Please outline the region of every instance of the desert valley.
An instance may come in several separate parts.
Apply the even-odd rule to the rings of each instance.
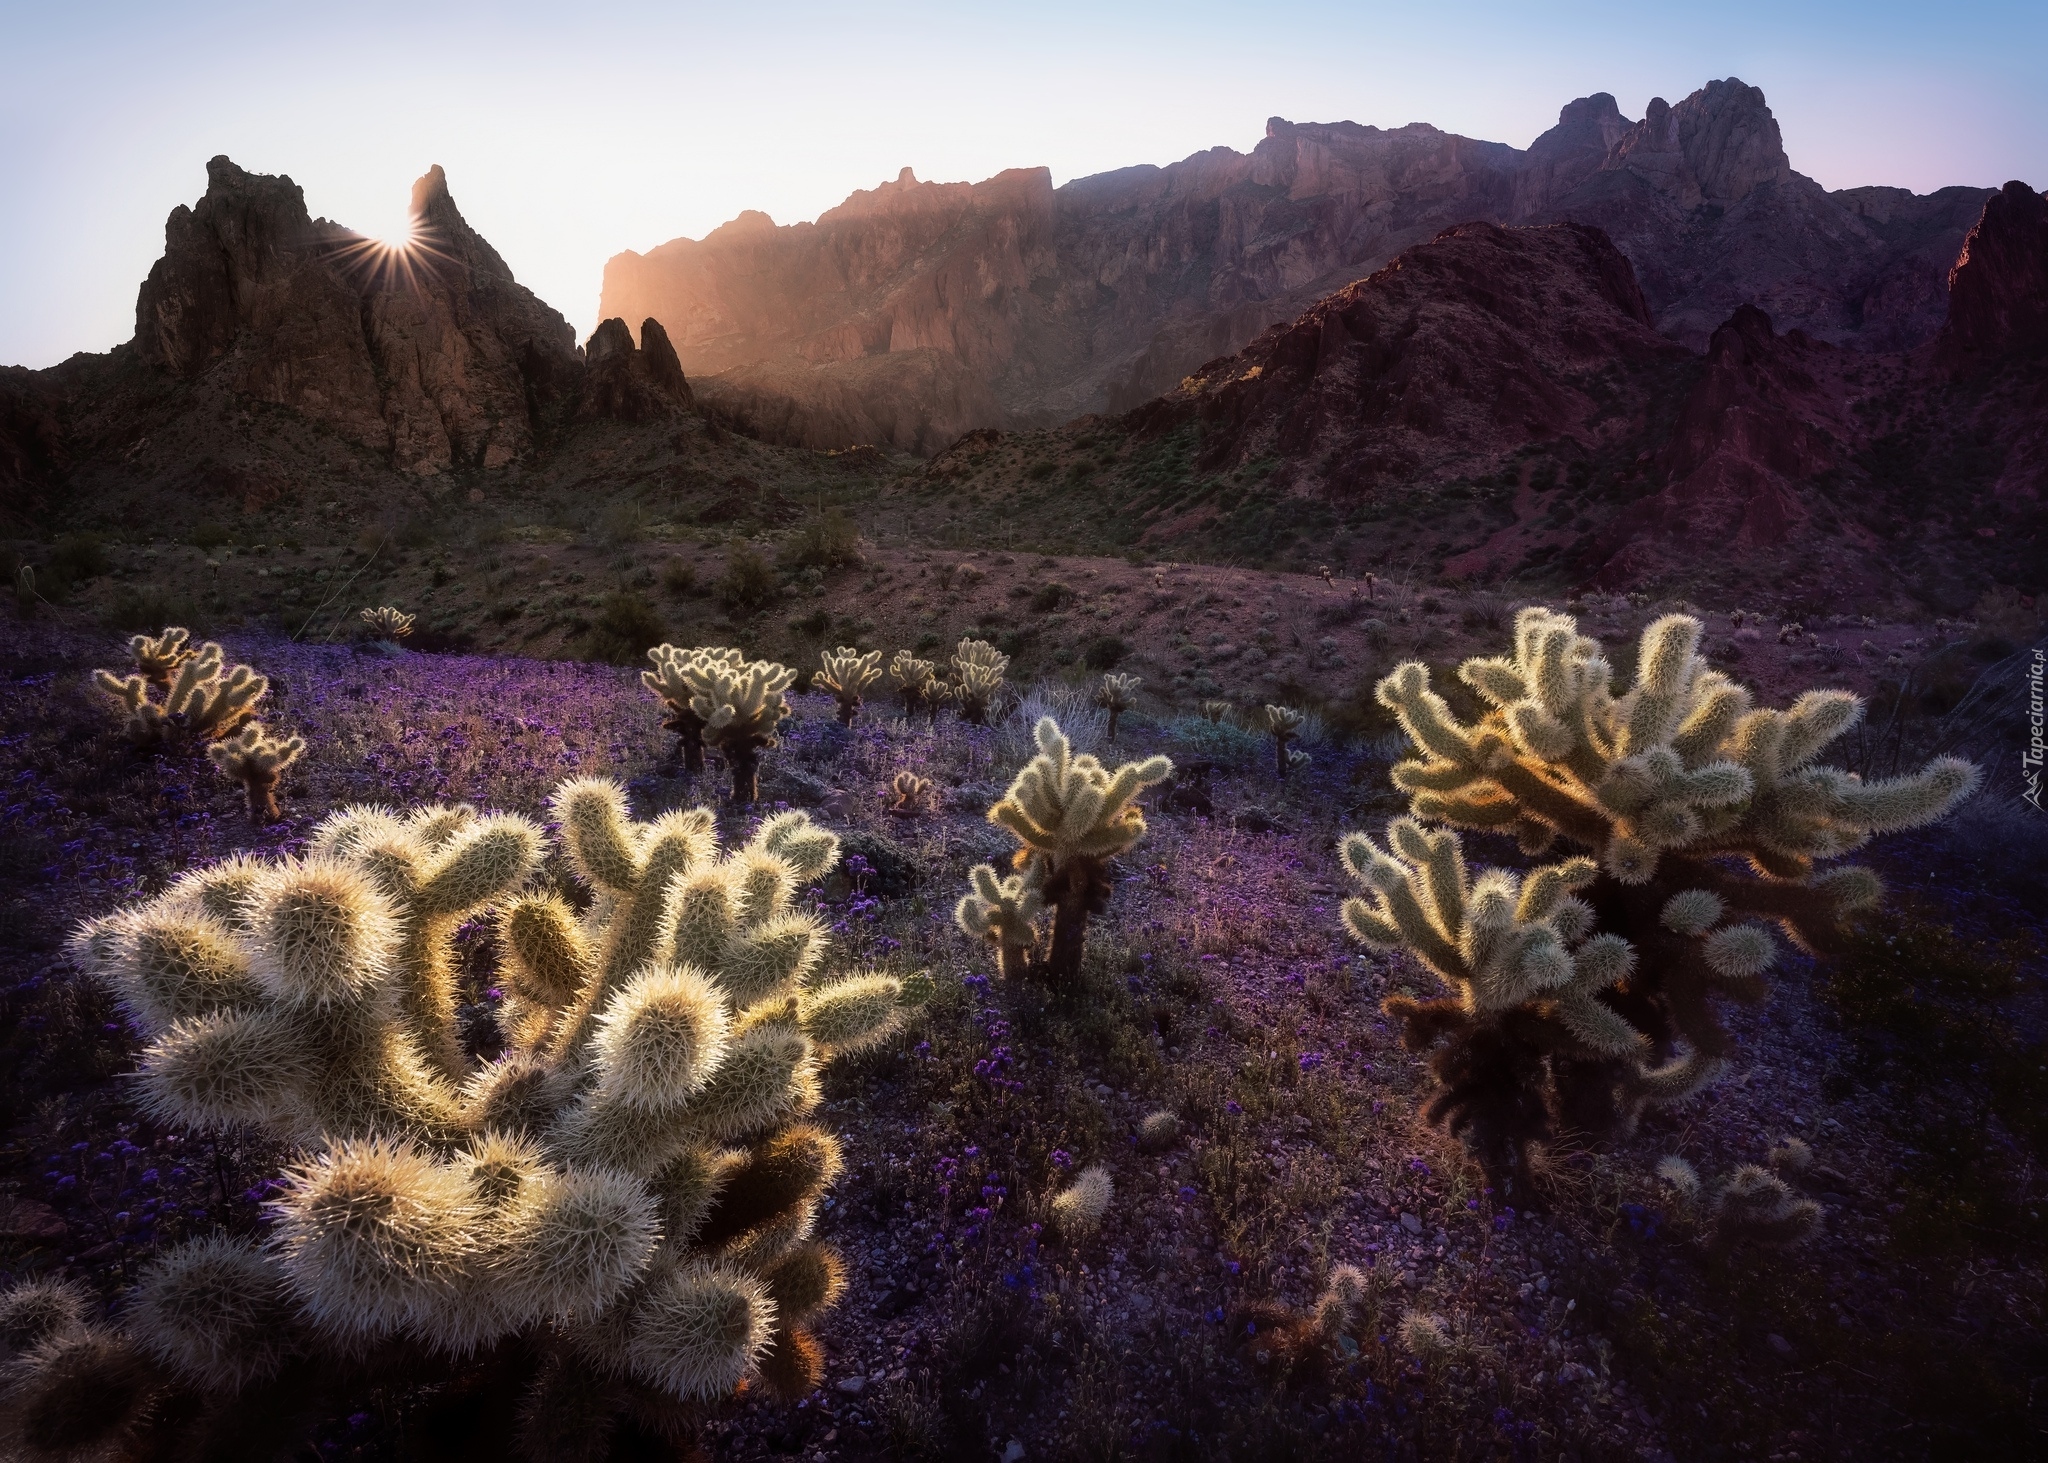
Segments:
[[[610,257],[591,334],[520,283],[432,166],[397,245],[310,213],[301,184],[215,157],[137,292],[132,340],[40,369],[0,368],[0,528],[14,613],[0,671],[0,1456],[28,1459],[1632,1459],[2021,1458],[2043,1446],[2048,832],[2039,801],[2048,475],[2048,198],[2031,185],[1827,189],[1796,170],[1762,90],[1730,77],[1630,118],[1607,92],[1573,99],[1526,149],[1442,131],[1272,119],[1258,144],[1070,179],[1023,165],[970,184],[900,176],[794,225],[748,210],[712,232]]]

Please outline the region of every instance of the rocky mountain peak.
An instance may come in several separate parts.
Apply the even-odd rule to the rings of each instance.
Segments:
[[[602,321],[584,347],[586,373],[576,414],[579,419],[604,418],[629,422],[644,422],[682,415],[694,405],[691,390],[671,341],[659,321],[650,318],[643,321],[638,348],[624,319],[615,317]]]
[[[2009,355],[2048,348],[2048,198],[2015,179],[1987,201],[1949,275],[1949,314],[1939,345],[1939,354],[1953,368],[1968,368]]]
[[[1764,184],[1788,182],[1793,176],[1778,126],[1761,90],[1734,78],[1712,81],[1673,107],[1660,97],[1651,99],[1643,119],[1615,142],[1604,167],[1629,171],[1693,209],[1703,203],[1732,204]]]

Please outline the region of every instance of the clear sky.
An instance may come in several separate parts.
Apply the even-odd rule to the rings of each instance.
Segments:
[[[1049,165],[1056,182],[1133,163],[1169,161],[1217,144],[1250,149],[1270,115],[1394,126],[1417,121],[1525,147],[1572,97],[1609,90],[1631,118],[1656,94],[1674,102],[1713,77],[1737,76],[1766,90],[1794,166],[1828,186],[2048,183],[2048,4],[1728,1],[1719,4],[1313,3],[1297,0],[975,4],[405,3],[0,2],[0,362],[40,366],[130,337],[136,288],[161,250],[165,215],[203,193],[205,160],[223,151],[253,171],[291,174],[314,211],[373,234],[401,228],[411,180],[439,161],[460,207],[523,281],[588,332],[607,256],[705,232],[747,207],[796,222],[912,166],[924,180],[980,179],[1009,166]]]

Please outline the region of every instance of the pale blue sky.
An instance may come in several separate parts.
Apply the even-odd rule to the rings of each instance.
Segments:
[[[2048,4],[1755,3],[1731,0],[1713,6],[1315,3],[752,5],[352,3],[0,3],[0,362],[38,366],[129,338],[136,287],[161,249],[165,214],[203,192],[205,159],[223,151],[251,170],[290,173],[316,212],[374,233],[401,225],[411,179],[439,161],[464,212],[530,286],[587,332],[607,256],[706,231],[747,207],[795,222],[911,166],[922,179],[979,179],[1008,166],[1048,165],[1057,181],[1134,163],[1170,161],[1218,143],[1249,150],[1270,115],[1395,126],[1414,121],[1525,147],[1572,97],[1609,90],[1633,118],[1654,94],[1675,101],[1712,77],[1739,76],[1767,92],[1795,167],[1829,186],[2048,183]]]

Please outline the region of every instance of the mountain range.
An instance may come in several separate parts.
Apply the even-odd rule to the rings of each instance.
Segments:
[[[1793,169],[1762,91],[1730,78],[1630,121],[1606,92],[1572,101],[1526,151],[1414,124],[1396,129],[1274,120],[1249,155],[1220,146],[1165,167],[1138,166],[1053,186],[1045,168],[1008,171],[979,184],[917,182],[911,171],[808,222],[785,227],[749,212],[704,237],[613,257],[605,270],[601,314],[662,321],[691,377],[707,378],[706,393],[767,436],[820,449],[867,442],[930,453],[972,428],[1049,426],[1084,413],[1129,410],[1453,224],[1579,222],[1602,229],[1632,265],[1657,331],[1698,351],[1742,303],[1818,340],[1876,350],[1906,349],[1932,339],[1946,315],[1946,275],[1990,190],[1955,186],[1925,196],[1882,186],[1830,192]]]
[[[404,503],[534,500],[529,511],[588,516],[610,499],[703,497],[698,521],[771,521],[833,481],[930,532],[1171,554],[1412,567],[1467,580],[1811,585],[1962,608],[1987,584],[2036,585],[2048,472],[2048,201],[2029,187],[1827,191],[1792,170],[1761,92],[1729,79],[1631,122],[1605,93],[1573,102],[1527,151],[1414,127],[1273,123],[1259,146],[1052,185],[1043,168],[944,186],[904,176],[793,228],[748,213],[711,234],[609,262],[599,328],[584,343],[464,220],[438,166],[414,185],[414,247],[397,252],[307,211],[299,186],[213,159],[204,197],[168,218],[164,253],[139,290],[134,340],[42,371],[0,369],[0,521],[21,536],[80,526],[179,526],[289,510],[361,517]]]

